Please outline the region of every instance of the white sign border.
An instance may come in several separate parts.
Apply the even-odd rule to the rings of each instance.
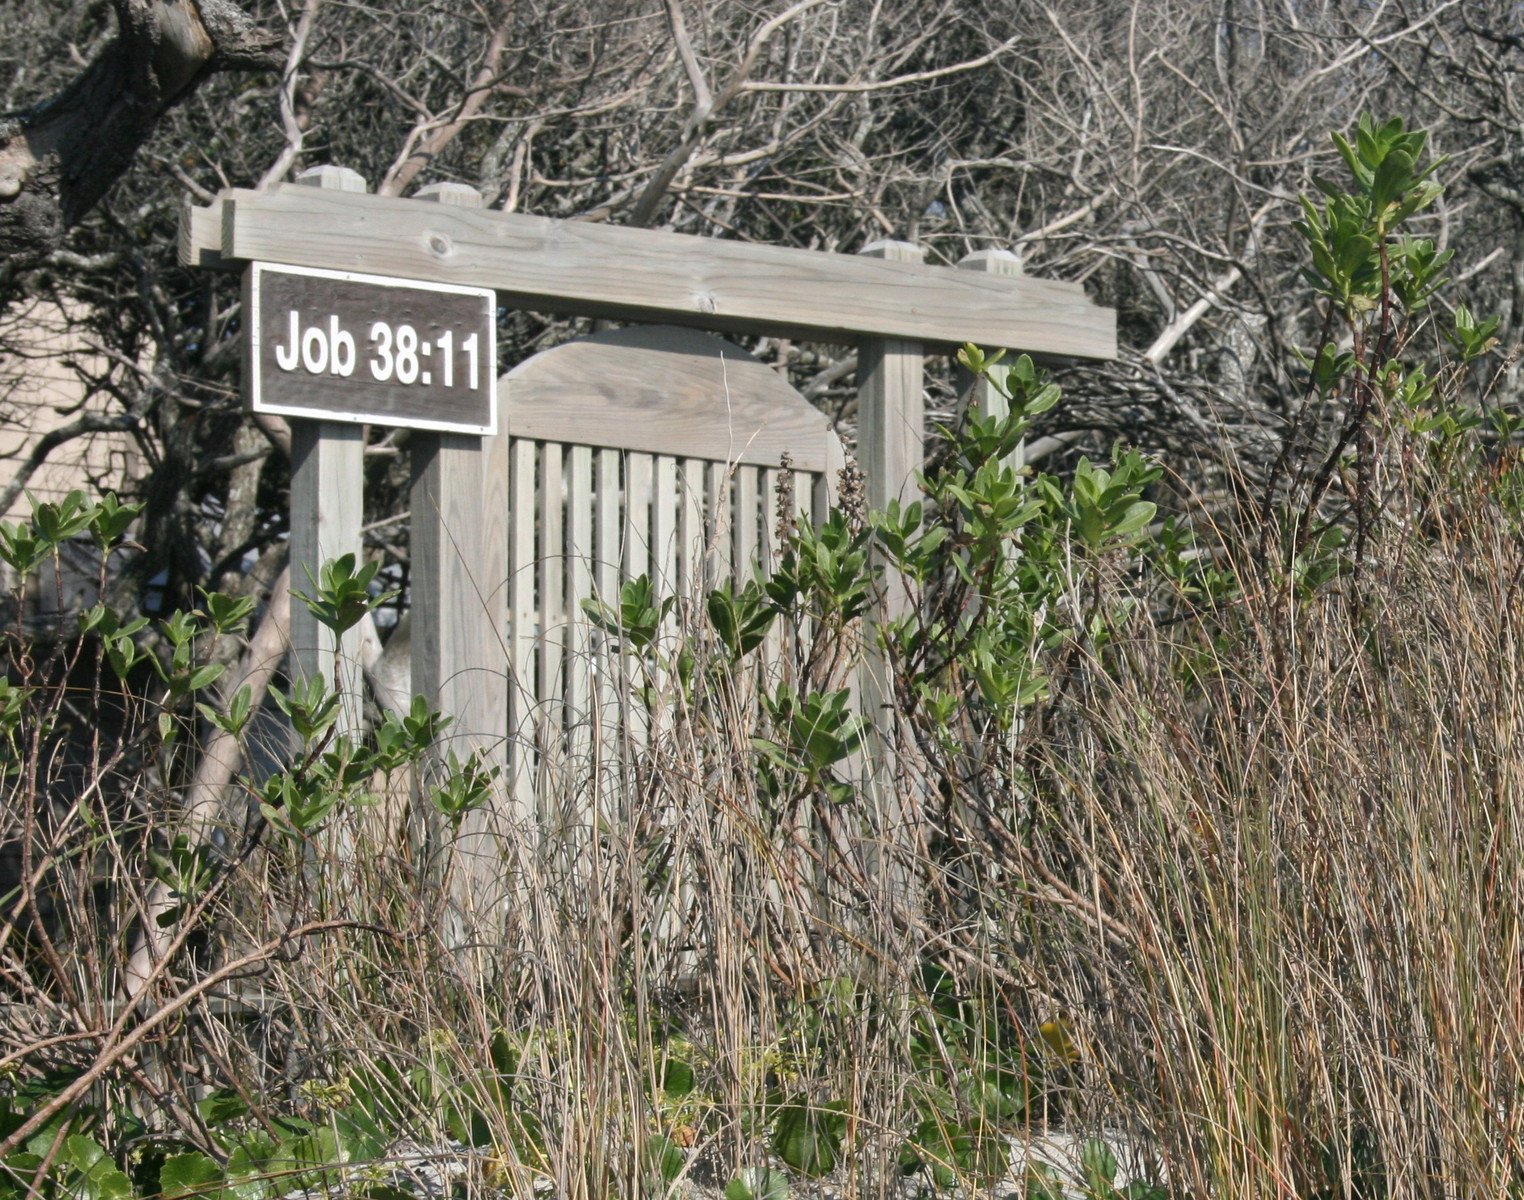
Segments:
[[[355,424],[375,424],[393,428],[411,428],[434,432],[451,432],[489,437],[498,434],[499,405],[497,365],[497,296],[494,289],[356,272],[294,266],[272,262],[257,261],[249,263],[245,290],[247,350],[245,364],[251,412]],[[489,343],[484,360],[490,367],[491,388],[488,425],[412,419],[402,423],[378,419],[376,415],[267,403],[260,398],[259,356],[262,349],[259,301],[259,277],[266,271],[301,276],[444,293],[486,299],[488,306]]]

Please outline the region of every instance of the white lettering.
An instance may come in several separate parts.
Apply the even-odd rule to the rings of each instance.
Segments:
[[[394,369],[391,328],[384,322],[376,322],[371,326],[370,339],[376,356],[370,360],[370,367],[373,378],[380,382],[386,382],[391,379]]]
[[[283,349],[280,345],[275,346],[276,361],[279,368],[284,371],[292,371],[296,369],[299,353],[299,320],[297,311],[293,308],[289,314],[290,330],[289,345]]]
[[[340,328],[338,316],[330,316],[330,326],[329,341],[331,349],[331,374],[347,378],[353,374],[356,362],[356,348],[353,336]]]
[[[314,326],[307,329],[301,338],[301,349],[303,365],[310,373],[317,374],[322,373],[327,367],[329,352],[328,342],[321,327]]]

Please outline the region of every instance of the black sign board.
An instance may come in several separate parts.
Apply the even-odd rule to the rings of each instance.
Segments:
[[[245,279],[245,311],[249,316],[246,377],[253,410],[283,415],[488,435],[497,432],[495,296],[494,291],[361,274],[254,263]]]

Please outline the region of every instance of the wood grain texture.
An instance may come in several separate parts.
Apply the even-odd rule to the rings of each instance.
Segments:
[[[566,532],[565,609],[568,628],[564,688],[568,752],[572,763],[581,763],[591,745],[591,696],[593,675],[591,625],[581,606],[582,601],[593,594],[594,538],[593,450],[586,446],[571,446],[567,453],[567,528]],[[590,809],[582,816],[591,817]]]
[[[505,739],[508,732],[508,520],[509,461],[506,435],[483,438],[469,435],[417,432],[412,439],[411,545],[412,549],[412,688],[454,719],[445,740],[462,760],[471,751],[483,751],[489,765],[506,767]]]
[[[531,357],[500,379],[499,396],[508,429],[521,436],[700,458],[712,461],[775,465],[785,450],[800,464],[823,465],[830,435],[827,419],[792,389],[778,373],[739,348],[712,336],[683,328],[637,326],[574,340]]]
[[[660,455],[656,458],[652,489],[652,577],[658,584],[663,594],[673,594],[679,586],[678,567],[678,479],[676,459],[669,455]]]
[[[1003,417],[1009,415],[1009,403],[1001,390],[985,379],[975,379],[965,368],[958,369],[958,393],[966,396],[967,403],[986,417],[993,416]],[[1020,275],[1022,271],[1021,260],[1010,251],[984,250],[969,254],[959,261],[957,268],[970,271],[1011,276]],[[1004,461],[1014,469],[1019,469],[1024,463],[1023,448],[1019,448]]]
[[[867,340],[859,348],[859,462],[864,472],[869,509],[882,510],[892,501],[909,504],[917,494],[915,475],[924,462],[924,365],[922,344],[912,340],[892,338]],[[907,904],[913,904],[913,883],[903,869],[895,866],[894,846],[908,852],[915,845],[912,807],[895,781],[899,772],[895,744],[895,702],[891,666],[876,639],[868,641],[859,672],[857,692],[861,710],[876,735],[869,742],[864,768],[871,782],[870,797],[886,843],[883,854],[869,853],[869,868],[891,894]],[[883,617],[893,621],[908,611],[910,601],[905,579],[885,564]],[[863,253],[894,260],[920,258],[922,248],[906,242],[882,242],[866,248]]]
[[[314,592],[322,564],[346,554],[354,554],[358,565],[363,549],[361,530],[364,506],[364,429],[359,426],[321,420],[297,419],[292,421],[292,460],[290,494],[290,562],[293,593]],[[336,656],[334,637],[294,595],[290,623],[292,666],[297,674],[320,675],[343,693],[339,733],[357,732],[362,726],[359,628],[350,629],[338,642]],[[321,194],[326,188],[345,194],[364,191],[365,181],[352,171],[306,171],[299,187],[304,194]],[[243,286],[244,312],[250,311],[253,271],[246,271]],[[245,379],[252,378],[251,339],[244,339]]]
[[[651,572],[651,545],[650,522],[654,465],[654,456],[645,453],[631,452],[625,457],[623,576],[625,580],[632,580]]]
[[[406,200],[287,187],[265,192],[233,190],[220,197],[222,242],[210,247],[200,218],[186,236],[188,252],[196,255],[204,244],[231,260],[280,262],[494,287],[506,305],[558,313],[675,323],[701,328],[851,342],[865,336],[915,338],[930,346],[954,347],[966,341],[1051,355],[1106,359],[1116,355],[1115,313],[1091,304],[1076,284],[954,271],[948,268],[722,240],[587,222],[574,222]]]
[[[539,603],[539,666],[536,692],[542,731],[554,730],[541,738],[542,752],[552,742],[558,742],[562,715],[562,691],[565,679],[563,657],[566,636],[564,535],[565,531],[564,446],[550,441],[541,446],[538,506],[539,544],[537,563]]]
[[[212,269],[222,269],[242,264],[225,264],[221,254],[221,211],[219,205],[201,206],[193,204],[187,199],[181,204],[177,249],[179,260],[182,266]]]
[[[536,443],[514,438],[510,443],[509,492],[509,586],[511,678],[509,684],[509,725],[513,740],[511,750],[512,779],[511,788],[516,813],[527,818],[535,813],[534,760],[534,735],[538,617],[536,602],[537,551],[536,542]]]
[[[411,677],[413,690],[453,720],[430,753],[435,769],[447,769],[450,753],[464,763],[474,752],[486,768],[499,770],[505,785],[509,778],[508,513],[508,437],[415,431],[411,440]],[[484,936],[508,893],[492,828],[503,806],[488,805],[465,816],[453,839],[456,867],[449,880],[455,902],[451,935],[457,948]],[[432,835],[443,840],[452,834],[445,822],[432,813]]]
[[[732,532],[734,527],[733,485],[735,469],[725,464],[711,462],[707,468],[705,505],[706,515],[706,546],[704,583],[707,588],[714,588],[731,575]]]
[[[315,592],[322,564],[345,554],[360,555],[363,502],[363,430],[357,425],[301,420],[292,423],[292,467],[290,497],[290,557],[293,591],[310,595]],[[336,661],[333,632],[319,624],[305,603],[293,599],[290,626],[293,667],[300,677],[320,676],[333,686],[337,674],[344,695],[340,731],[358,731],[361,720],[359,693],[359,630],[353,628],[343,636]]]
[[[741,466],[734,472],[735,512],[732,542],[734,559],[733,568],[738,579],[748,579],[757,562],[759,546],[759,514],[761,489],[760,470],[752,466]]]
[[[682,603],[698,594],[704,585],[703,561],[707,543],[705,525],[706,497],[705,462],[699,458],[683,458],[679,465],[679,502],[678,525],[679,574],[678,595]]]
[[[860,347],[858,372],[859,418],[858,456],[865,478],[870,509],[883,510],[892,499],[905,505],[917,496],[915,475],[924,462],[924,363],[921,343],[897,338],[868,340]],[[912,243],[882,242],[865,249],[862,253],[897,261],[918,259],[924,252]],[[891,619],[904,611],[905,594],[902,582],[886,577],[887,611]]]

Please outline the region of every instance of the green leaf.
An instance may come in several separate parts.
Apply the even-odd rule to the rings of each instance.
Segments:
[[[669,1097],[679,1098],[687,1096],[693,1092],[695,1085],[695,1075],[691,1064],[679,1058],[668,1058],[662,1066],[661,1088]]]
[[[748,1167],[743,1169],[727,1184],[724,1194],[724,1200],[789,1200],[790,1191],[787,1179],[783,1172],[767,1167]]]
[[[72,1135],[65,1141],[64,1156],[80,1175],[77,1186],[88,1200],[132,1200],[133,1192],[131,1182],[94,1140],[82,1135]]]
[[[1065,1200],[1065,1193],[1061,1177],[1055,1169],[1045,1163],[1032,1163],[1027,1166],[1024,1192],[1026,1200]]]
[[[645,1142],[646,1168],[648,1173],[658,1177],[666,1184],[671,1184],[681,1175],[686,1165],[687,1160],[683,1150],[670,1139],[662,1135],[653,1135]]]
[[[177,1197],[218,1195],[222,1190],[224,1183],[224,1170],[214,1161],[199,1151],[171,1156],[165,1160],[160,1172],[160,1187],[164,1200],[173,1200]]]
[[[249,1111],[248,1103],[236,1092],[226,1088],[215,1090],[196,1104],[196,1110],[201,1119],[209,1125],[221,1125],[245,1116]]]
[[[1170,1200],[1168,1190],[1162,1186],[1135,1179],[1116,1193],[1123,1200]]]
[[[229,1190],[239,1200],[265,1200],[273,1192],[268,1177],[269,1161],[276,1149],[274,1141],[262,1134],[246,1136],[230,1153],[227,1166],[227,1175],[230,1182]]]
[[[221,663],[208,663],[192,672],[187,683],[187,690],[194,692],[204,689],[221,677],[226,669],[226,665]]]
[[[804,1174],[819,1177],[832,1171],[840,1157],[847,1124],[844,1102],[832,1101],[817,1106],[800,1099],[784,1107],[778,1115],[772,1142],[774,1152],[788,1165]]]
[[[1094,1196],[1103,1197],[1109,1196],[1113,1189],[1118,1167],[1118,1163],[1110,1146],[1100,1138],[1090,1138],[1083,1143],[1080,1153],[1080,1164],[1085,1181]]]

